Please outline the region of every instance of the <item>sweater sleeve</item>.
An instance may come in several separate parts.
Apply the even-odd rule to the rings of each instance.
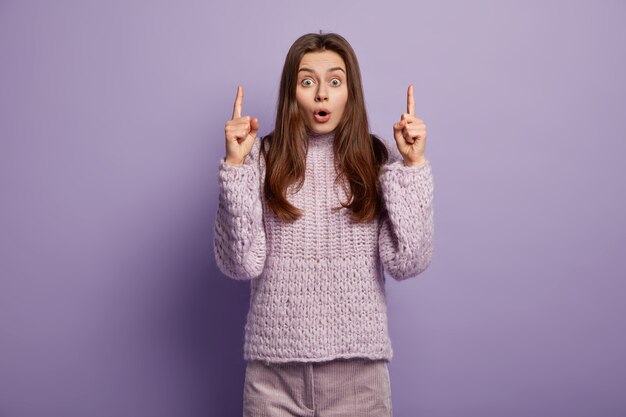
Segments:
[[[433,177],[430,163],[427,159],[423,164],[416,166],[406,166],[398,151],[388,163],[381,168],[380,180],[383,200],[386,208],[379,223],[378,250],[384,268],[395,280],[399,281],[414,277],[424,271],[429,265],[432,259],[434,226],[433,195]]]
[[[246,158],[242,166],[232,165],[225,162],[225,156],[220,160],[218,177],[219,189],[218,206],[214,229],[214,253],[217,265],[224,274],[236,280],[249,280],[257,277],[263,272],[266,256],[266,238],[263,220],[263,210],[260,191],[259,150],[261,140],[257,138],[250,153]]]

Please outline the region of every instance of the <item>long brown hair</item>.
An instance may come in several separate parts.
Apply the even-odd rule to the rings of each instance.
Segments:
[[[340,181],[348,197],[348,202],[341,202],[341,206],[351,210],[351,219],[358,222],[370,222],[382,212],[384,206],[381,196],[379,178],[379,170],[389,157],[385,144],[377,137],[370,133],[363,92],[359,65],[354,51],[346,39],[335,33],[316,34],[310,33],[302,36],[295,41],[288,51],[282,71],[274,131],[262,138],[261,147],[261,155],[265,158],[266,172],[264,184],[264,193],[269,208],[283,221],[295,221],[302,215],[303,211],[290,203],[286,197],[286,190],[292,184],[297,184],[297,190],[303,186],[306,166],[307,131],[295,98],[298,68],[302,57],[305,53],[329,50],[338,53],[346,63],[348,96],[343,116],[336,129],[333,145],[335,168],[337,175],[335,181]],[[349,185],[349,191],[345,186],[346,180]]]

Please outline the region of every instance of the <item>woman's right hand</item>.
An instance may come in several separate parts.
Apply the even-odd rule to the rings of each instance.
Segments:
[[[236,99],[234,105],[232,119],[227,121],[225,129],[226,147],[226,154],[225,161],[234,165],[242,165],[246,157],[251,151],[257,135],[259,126],[257,118],[252,118],[249,116],[241,116],[243,99],[243,87],[238,86]]]

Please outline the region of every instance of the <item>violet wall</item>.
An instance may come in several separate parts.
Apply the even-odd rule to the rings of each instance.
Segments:
[[[244,113],[259,118],[262,135],[272,130],[281,67],[289,46],[299,35],[320,30],[339,33],[349,40],[359,56],[372,131],[392,141],[392,125],[406,108],[406,87],[415,84],[416,113],[428,126],[427,154],[435,177],[435,251],[432,266],[415,280],[387,282],[390,328],[395,355],[390,366],[395,416],[433,417],[616,417],[626,415],[625,251],[626,59],[626,4],[621,1],[442,1],[338,2],[67,1],[0,1],[0,417],[241,416],[243,328],[248,305],[249,283],[232,281],[219,272],[212,255],[212,235],[216,206],[218,160],[224,155],[224,123],[231,115],[238,83],[245,87]]]

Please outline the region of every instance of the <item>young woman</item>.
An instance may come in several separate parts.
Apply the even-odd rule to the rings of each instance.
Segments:
[[[226,156],[219,162],[219,200],[214,233],[214,252],[219,269],[233,279],[250,281],[251,294],[245,329],[244,358],[247,362],[244,389],[244,416],[391,416],[391,387],[388,368],[393,352],[388,332],[384,270],[397,281],[417,276],[431,263],[433,244],[433,178],[429,161],[425,157],[426,128],[424,122],[415,116],[412,84],[407,91],[407,110],[393,126],[394,147],[369,132],[359,66],[351,45],[337,33],[303,35],[290,47],[283,66],[274,131],[258,139],[259,120],[242,115],[243,88],[238,86],[232,118],[225,126]]]

